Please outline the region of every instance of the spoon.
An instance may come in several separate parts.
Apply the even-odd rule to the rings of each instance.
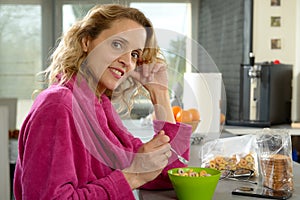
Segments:
[[[188,164],[189,162],[189,161],[185,159],[185,158],[180,155],[171,147],[170,150],[176,154],[178,159],[178,160],[184,164]]]

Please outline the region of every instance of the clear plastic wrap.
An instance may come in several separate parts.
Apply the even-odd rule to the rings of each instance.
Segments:
[[[252,176],[253,175],[258,176],[258,165],[256,149],[256,139],[255,135],[246,135],[242,136],[239,136],[219,139],[207,142],[203,146],[200,155],[201,162],[201,166],[216,169],[222,171],[222,177]]]
[[[263,185],[274,190],[286,190],[293,191],[293,175],[292,156],[292,152],[291,137],[287,130],[272,129],[266,128],[257,134],[257,142],[259,155],[258,157],[260,165],[260,172],[262,176]]]

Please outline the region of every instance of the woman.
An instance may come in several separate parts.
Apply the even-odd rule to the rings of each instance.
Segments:
[[[191,127],[187,125],[176,123],[173,116],[168,95],[166,66],[161,57],[156,43],[152,25],[146,17],[138,10],[117,5],[95,6],[84,19],[73,25],[63,38],[51,58],[51,64],[45,72],[50,86],[38,95],[20,130],[19,143],[19,154],[15,172],[14,189],[15,199],[134,199],[132,191],[137,188],[154,189],[163,189],[172,187],[167,175],[167,169],[183,166],[170,151],[171,146],[188,159]],[[126,98],[142,88],[146,89],[154,106],[156,118],[154,125],[155,137],[144,145],[141,140],[132,136],[122,124],[121,120],[110,101],[117,98],[119,110],[123,111],[131,107]]]

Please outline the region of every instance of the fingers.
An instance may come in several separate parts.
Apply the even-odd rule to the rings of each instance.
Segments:
[[[129,76],[130,76],[135,79],[138,80],[140,80],[140,76],[141,76],[139,72],[139,68],[140,68],[138,65],[137,70],[133,70],[129,72]]]
[[[152,73],[156,73],[162,69],[166,67],[164,63],[156,63],[152,68]]]
[[[165,134],[164,130],[161,130],[155,138],[156,138],[160,141],[158,142],[163,142],[161,143],[165,145],[163,146],[167,146],[166,147],[162,149],[162,152],[164,156],[163,157],[162,161],[166,161],[167,159],[167,162],[170,157],[171,157],[172,153],[170,149],[171,147],[170,143],[169,145],[170,138],[166,135]]]
[[[152,140],[142,145],[135,156],[130,168],[127,169],[133,171],[137,171],[140,173],[152,172],[158,170],[160,170],[167,166],[169,158],[171,157],[172,153],[170,149],[171,147],[169,143],[170,139],[167,135],[165,135],[164,131],[160,131]]]
[[[146,154],[151,153],[158,155],[165,153],[169,151],[170,151],[170,147],[171,147],[169,143],[170,139],[169,136],[165,135],[164,131],[160,131],[155,137],[148,142],[141,146],[141,147],[138,152]],[[169,155],[168,153],[167,155]]]
[[[139,69],[143,76],[149,79],[151,79],[154,75],[156,73],[165,65],[161,63],[151,63],[149,64],[144,64],[141,66],[139,66]]]
[[[154,62],[155,63],[145,64],[141,65],[136,67],[136,69],[129,72],[129,76],[130,76],[138,81],[143,85],[145,86],[148,84],[152,83],[156,85],[167,85],[167,79],[166,64],[157,62],[156,63]],[[147,85],[146,90],[148,87]]]
[[[149,145],[145,148],[147,149],[151,149],[154,151],[155,151],[153,155],[157,156],[157,162],[161,162],[162,166],[164,166],[168,163],[168,159],[170,158],[172,154],[171,149],[170,151],[171,146],[169,143],[170,139],[165,133],[162,129],[153,139],[146,144],[144,145]]]
[[[160,166],[157,168],[163,168],[167,166],[170,156],[171,158],[172,152],[169,150],[166,151],[158,156],[157,163],[160,163]]]
[[[138,171],[140,173],[151,172],[162,169],[167,166],[168,162],[169,159],[172,154],[170,150],[170,148],[163,148],[158,150],[150,152],[140,152],[136,154],[135,155],[133,162],[128,170],[129,171],[133,171],[137,172]]]
[[[164,154],[167,160],[171,157],[172,153],[171,150],[169,150],[164,153]]]
[[[150,66],[154,64],[149,63],[151,64],[143,64],[142,68],[143,70],[142,69],[143,76],[148,78],[150,76],[151,72],[151,70],[152,66]]]
[[[164,63],[149,63],[151,64],[147,64],[143,65],[143,75],[149,79],[150,80],[152,80],[154,75],[155,74],[159,72],[160,70],[164,70],[166,66],[165,65]]]
[[[149,64],[144,64],[141,66],[137,66],[136,69],[129,72],[129,76],[130,76],[135,79],[142,83],[143,84],[144,84],[148,82],[152,82],[151,81],[153,78],[153,74],[150,73],[150,68]]]
[[[165,133],[162,129],[154,138],[145,144],[147,147],[147,149],[151,149],[156,150],[156,149],[161,147],[166,144],[168,144],[168,143],[170,140],[169,136],[165,135]]]

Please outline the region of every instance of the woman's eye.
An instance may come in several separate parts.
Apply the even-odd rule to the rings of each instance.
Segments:
[[[140,54],[137,52],[132,52],[131,54],[134,59],[139,59],[140,58]]]
[[[123,46],[121,42],[119,41],[113,41],[112,43],[112,47],[116,49],[123,49]]]

